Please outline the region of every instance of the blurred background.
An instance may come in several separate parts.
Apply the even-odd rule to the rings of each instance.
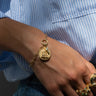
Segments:
[[[5,78],[2,71],[1,73],[0,71],[0,96],[12,96],[12,95],[16,90],[19,82],[13,82],[15,83],[11,82],[8,82]]]

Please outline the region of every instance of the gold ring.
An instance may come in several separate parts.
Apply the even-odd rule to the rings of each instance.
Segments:
[[[96,86],[96,73],[95,73],[91,75],[90,80],[91,86]]]
[[[80,96],[88,96],[88,94],[90,91],[90,90],[89,86],[85,86],[87,87],[81,90],[76,90],[76,93]]]
[[[85,86],[87,87],[81,90],[76,90],[76,93],[80,96],[87,96],[88,94],[89,92],[90,94],[91,89],[89,88],[93,88],[96,87],[96,73],[93,73],[90,77],[90,83]]]

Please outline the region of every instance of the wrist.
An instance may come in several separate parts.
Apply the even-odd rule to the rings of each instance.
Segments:
[[[1,41],[3,40],[0,41],[0,46],[4,45],[3,46],[3,47],[10,51],[16,52],[20,54],[30,63],[34,55],[37,54],[38,51],[41,46],[41,42],[44,38],[45,40],[45,34],[41,31],[38,29],[27,25],[22,23],[20,23],[16,21],[12,20],[8,18],[4,19],[3,20],[3,24],[2,22],[3,28],[2,27],[3,31],[3,38],[1,39],[4,39],[2,43]],[[55,44],[54,40],[52,38],[48,37],[48,47],[52,52],[52,46],[56,45]]]
[[[44,37],[45,35],[38,29],[27,25],[22,23],[20,23],[16,21],[12,20],[8,18],[3,18],[5,19],[1,19],[0,22],[0,32],[1,30],[0,37],[0,49],[10,51],[16,52],[20,54],[25,57],[25,60],[26,58],[28,62],[29,61],[31,60],[27,58],[32,58],[32,56],[37,52],[37,48],[38,50],[40,46],[40,42]]]
[[[30,52],[28,52],[29,55],[32,54],[34,56],[28,57],[28,56],[26,57],[28,62],[29,61],[29,63],[31,63],[32,64],[32,61],[34,57],[36,57],[36,56],[39,57],[39,53],[38,53],[41,48],[42,45],[41,45],[41,42],[43,39],[45,39],[45,34],[42,34],[41,38],[40,36],[35,37],[34,40],[33,39],[28,38],[27,41],[25,42],[25,45],[27,47],[27,49],[29,49],[30,50]],[[48,37],[48,42],[49,42],[48,44],[48,49],[50,49],[51,48],[51,45],[50,45],[51,43],[50,42],[52,41],[50,37]],[[26,56],[26,53],[23,52],[24,53],[24,57]],[[36,38],[38,38],[36,39]],[[21,51],[22,52],[22,50]],[[50,44],[49,43],[50,43]]]

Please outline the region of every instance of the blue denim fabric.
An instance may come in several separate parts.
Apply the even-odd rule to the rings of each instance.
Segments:
[[[48,92],[47,91],[36,77],[33,73],[32,77],[28,78],[24,80],[21,80],[18,88],[17,91],[13,96],[50,96]],[[30,78],[31,78],[31,79],[30,80]]]

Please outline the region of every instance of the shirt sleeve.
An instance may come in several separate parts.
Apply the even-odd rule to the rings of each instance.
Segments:
[[[14,57],[17,63],[21,68],[23,70],[30,73],[33,73],[32,69],[29,64],[24,58],[24,57],[17,53],[14,53]]]
[[[4,51],[0,50],[0,71],[4,70],[6,68],[12,63],[13,63],[13,61],[12,57],[11,52]],[[0,13],[0,18],[3,18],[7,17],[9,16],[5,15],[5,12],[4,14],[1,10]]]
[[[13,63],[13,61],[11,57],[12,57],[10,52],[0,50],[0,71],[5,69],[6,68],[10,65],[10,63]],[[5,15],[5,12],[4,14],[1,10],[0,13],[0,18],[3,18],[7,17],[9,16]],[[9,62],[9,61],[10,61],[11,62]]]
[[[4,18],[9,16],[5,15],[1,10],[0,13],[0,18]]]
[[[12,52],[2,51],[0,51],[0,71],[4,70],[5,69],[11,65],[11,64],[15,63],[15,60],[12,55]]]

